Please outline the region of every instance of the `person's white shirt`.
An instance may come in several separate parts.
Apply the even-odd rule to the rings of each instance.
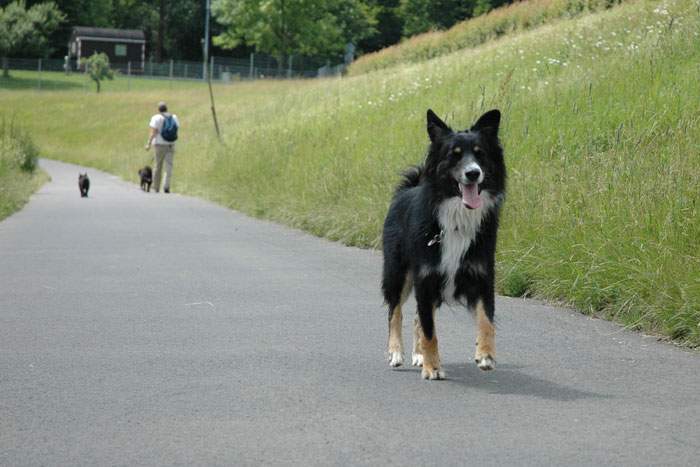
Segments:
[[[159,145],[171,145],[175,142],[169,142],[163,139],[160,133],[162,129],[165,120],[165,116],[171,115],[167,113],[158,113],[153,115],[150,121],[149,127],[157,130],[156,136],[152,144]],[[175,114],[172,115],[179,129],[180,125],[179,120]]]

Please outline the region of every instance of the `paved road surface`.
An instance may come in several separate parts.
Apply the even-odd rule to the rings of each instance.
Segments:
[[[132,185],[91,169],[91,198],[80,199],[77,186],[78,167],[50,161],[41,162],[54,180],[41,189],[25,209],[0,224],[0,465],[246,465],[269,464],[328,465],[696,465],[700,464],[700,356],[576,313],[528,301],[502,298],[498,302],[498,367],[494,372],[482,373],[472,363],[474,328],[470,317],[458,311],[442,310],[437,323],[448,381],[421,381],[417,368],[390,369],[385,361],[386,320],[378,286],[381,259],[378,253],[348,248],[180,195],[144,194]],[[410,336],[409,320],[404,321],[404,336]]]

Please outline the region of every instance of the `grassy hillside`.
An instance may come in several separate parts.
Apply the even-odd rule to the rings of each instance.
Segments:
[[[136,181],[136,172],[149,158],[142,148],[146,138],[146,124],[157,101],[165,98],[183,121],[173,190],[203,196],[254,215],[273,219],[349,244],[371,247],[379,245],[381,225],[399,170],[422,159],[426,147],[425,112],[430,106],[457,128],[465,128],[483,111],[496,106],[504,112],[502,136],[509,170],[509,190],[498,248],[499,290],[505,294],[538,296],[571,304],[583,311],[613,318],[634,328],[663,333],[690,345],[700,345],[700,174],[700,87],[696,86],[700,63],[700,18],[696,1],[632,1],[616,8],[499,39],[476,48],[427,61],[349,78],[314,81],[246,83],[214,88],[226,146],[219,146],[213,135],[205,86],[132,92],[108,91],[98,96],[80,91],[45,92],[0,90],[1,111],[32,127],[34,136],[46,156],[100,167]]]
[[[564,19],[568,19],[609,8],[619,3],[623,0],[529,0],[518,2],[493,10],[487,14],[458,23],[448,30],[428,32],[414,36],[398,44],[361,57],[350,66],[348,72],[351,76],[403,64],[420,62],[468,48],[472,48],[507,34],[534,29]]]
[[[0,221],[21,208],[27,201],[30,195],[46,181],[46,175],[37,169],[36,165],[38,152],[27,133],[18,128],[11,122],[0,118]]]

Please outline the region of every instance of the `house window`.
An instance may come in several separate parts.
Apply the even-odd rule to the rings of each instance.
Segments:
[[[115,47],[115,56],[120,57],[125,57],[127,54],[127,46],[124,44],[116,44]]]

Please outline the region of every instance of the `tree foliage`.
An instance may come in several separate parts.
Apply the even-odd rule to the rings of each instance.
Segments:
[[[277,58],[280,65],[285,64],[287,57],[296,54],[331,57],[336,58],[342,55],[346,43],[358,41],[375,33],[375,11],[361,0],[215,0],[211,8],[216,19],[223,27],[223,32],[214,38],[214,44],[230,49],[242,44],[253,46],[258,51],[270,54]]]
[[[96,84],[97,93],[100,93],[100,82],[105,79],[112,80],[114,76],[114,74],[110,67],[109,57],[104,53],[96,53],[87,59],[85,64],[88,75]]]
[[[0,9],[0,56],[3,62],[3,76],[8,76],[7,57],[11,55],[23,53],[24,54],[46,56],[50,50],[47,38],[59,25],[66,18],[53,2],[37,4],[27,9],[25,0],[17,0]]]
[[[234,49],[229,54],[240,56],[254,50],[274,55],[283,67],[288,56],[298,54],[339,61],[346,43],[353,42],[360,53],[379,50],[412,35],[434,29],[445,29],[464,19],[482,14],[513,0],[212,0],[214,17],[211,28],[215,48],[212,54],[222,54],[221,48]],[[22,40],[23,45],[2,49],[2,43],[14,42],[14,34],[6,33],[0,21],[0,56],[42,56],[63,57],[73,26],[85,26],[143,30],[146,36],[147,54],[158,60],[173,59],[198,60],[202,58],[202,40],[204,33],[204,0],[52,0],[65,19],[59,28],[52,18],[38,21],[21,21],[21,28],[36,35],[43,31],[44,41]],[[8,9],[16,16],[16,8],[28,11],[46,9],[46,0],[0,0],[0,16]]]
[[[373,9],[376,15],[376,33],[359,41],[358,46],[361,52],[372,52],[397,43],[402,39],[403,21],[399,14],[399,10],[400,0],[366,0],[367,4]]]
[[[488,2],[500,0],[401,0],[398,10],[399,14],[403,21],[403,35],[406,37],[431,30],[445,29],[450,27],[460,21],[472,16],[473,11],[476,1]]]

